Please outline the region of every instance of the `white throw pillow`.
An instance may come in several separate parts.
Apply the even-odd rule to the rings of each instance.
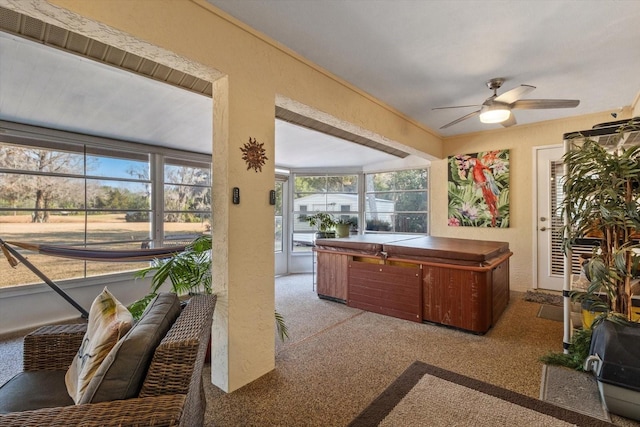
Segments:
[[[99,366],[115,344],[132,326],[133,318],[127,308],[116,299],[105,287],[102,293],[96,297],[91,306],[89,314],[87,331],[84,337],[82,344],[68,370],[65,376],[65,381],[68,393],[76,404],[80,401],[85,390]]]

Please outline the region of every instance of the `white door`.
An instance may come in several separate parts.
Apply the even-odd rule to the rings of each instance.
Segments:
[[[561,208],[562,200],[562,163],[563,149],[561,145],[547,148],[540,148],[536,150],[537,190],[536,218],[537,250],[537,282],[534,287],[547,290],[562,291],[564,278],[564,259],[562,251],[562,241],[561,228],[563,224]]]
[[[275,227],[274,245],[275,257],[275,275],[282,275],[288,273],[288,267],[287,263],[288,255],[288,242],[291,240],[285,237],[288,235],[287,229],[286,206],[286,190],[287,186],[285,181],[279,179],[275,181],[275,203],[274,207]]]

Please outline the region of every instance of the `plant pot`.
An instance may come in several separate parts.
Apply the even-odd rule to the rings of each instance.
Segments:
[[[601,307],[597,308],[592,307],[594,301],[590,300],[584,300],[581,304],[581,311],[582,325],[583,329],[591,329],[591,326],[596,317],[603,313],[605,309]]]
[[[351,224],[338,224],[334,227],[336,228],[336,237],[341,238],[348,237],[350,233]]]

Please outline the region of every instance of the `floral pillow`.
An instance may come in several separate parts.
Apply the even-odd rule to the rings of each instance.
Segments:
[[[78,403],[99,366],[115,344],[132,327],[133,319],[127,308],[116,299],[106,288],[96,298],[90,307],[87,330],[80,348],[74,360],[71,364],[65,376],[66,389],[74,402]]]

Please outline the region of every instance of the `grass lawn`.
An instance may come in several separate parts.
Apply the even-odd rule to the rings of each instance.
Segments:
[[[149,239],[150,231],[150,224],[145,222],[126,222],[123,213],[115,214],[91,215],[86,223],[83,215],[52,215],[47,223],[32,223],[29,215],[0,216],[0,238],[8,242],[14,241],[28,243],[74,244],[83,245],[86,229],[87,243],[96,243],[95,248],[104,249],[139,249],[141,240]],[[83,277],[92,276],[138,269],[146,266],[146,262],[125,263],[103,262],[87,262],[44,255],[20,249],[20,253],[24,256],[47,276],[54,281],[63,279]],[[37,276],[22,264],[14,268],[0,255],[0,287],[4,287],[42,282]],[[206,231],[203,223],[165,223],[165,235],[196,234]],[[115,241],[130,241],[132,242],[115,245],[100,245]]]

